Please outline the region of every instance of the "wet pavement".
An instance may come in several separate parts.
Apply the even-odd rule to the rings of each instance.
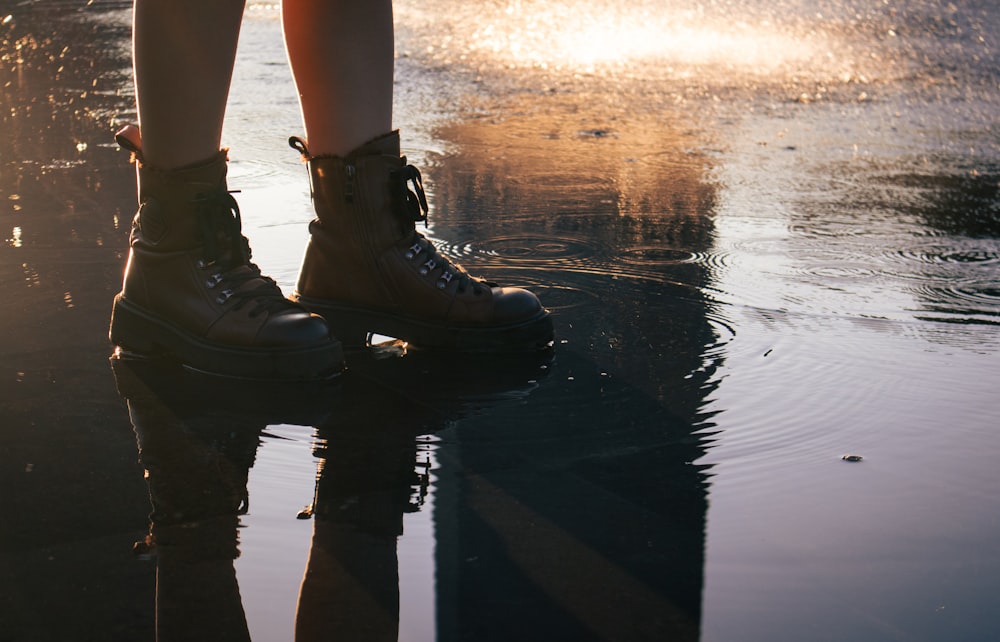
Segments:
[[[427,234],[474,273],[535,290],[553,313],[558,339],[553,352],[528,358],[475,358],[421,353],[392,342],[349,357],[349,370],[335,382],[280,384],[226,380],[164,364],[108,357],[107,318],[120,281],[134,199],[134,171],[110,139],[116,125],[134,120],[128,62],[128,2],[0,4],[0,284],[5,300],[0,319],[0,640],[254,639],[627,640],[988,640],[1000,635],[992,603],[1000,586],[997,385],[1000,380],[1000,152],[996,13],[987,2],[750,2],[722,5],[588,2],[461,3],[397,2],[396,124],[403,128],[404,153],[423,171],[432,210]],[[289,292],[295,281],[310,214],[305,170],[284,140],[301,131],[273,4],[250,3],[224,137],[254,259]]]

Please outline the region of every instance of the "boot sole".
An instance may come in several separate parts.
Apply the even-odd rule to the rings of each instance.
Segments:
[[[294,294],[291,298],[310,311],[323,317],[344,346],[350,349],[365,347],[371,334],[378,334],[402,340],[418,348],[462,352],[499,353],[538,352],[553,348],[554,332],[551,318],[547,310],[542,310],[532,318],[515,324],[483,327],[452,325],[370,310]]]
[[[342,371],[344,362],[343,349],[339,342],[332,339],[324,343],[300,348],[277,347],[255,348],[251,347],[241,348],[229,347],[201,339],[165,320],[129,302],[119,294],[115,297],[109,334],[110,342],[123,350],[141,355],[173,358],[185,366],[196,370],[232,377],[262,379],[310,379],[331,377]]]

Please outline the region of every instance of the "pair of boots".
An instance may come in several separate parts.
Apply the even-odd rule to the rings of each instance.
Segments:
[[[242,235],[239,208],[226,183],[227,152],[192,166],[164,171],[144,164],[137,128],[128,127],[117,134],[118,143],[132,152],[138,166],[139,208],[132,225],[129,257],[122,290],[115,298],[110,331],[110,341],[123,350],[145,354],[167,353],[190,367],[211,372],[258,378],[311,378],[339,372],[343,363],[343,347],[363,346],[370,333],[388,335],[425,348],[479,352],[536,351],[550,346],[554,338],[551,319],[536,297],[526,290],[499,286],[470,276],[464,269],[439,253],[416,229],[415,222],[426,219],[428,209],[419,172],[400,155],[398,131],[374,139],[345,156],[310,156],[305,142],[295,137],[289,141],[307,163],[315,212],[297,288],[290,301],[251,261],[250,245]]]

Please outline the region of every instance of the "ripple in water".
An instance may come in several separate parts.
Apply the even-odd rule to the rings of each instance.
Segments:
[[[720,269],[728,262],[725,255],[692,252],[670,248],[643,245],[619,250],[598,240],[560,236],[542,237],[526,234],[504,236],[475,240],[463,238],[449,242],[433,239],[442,253],[458,262],[464,263],[472,274],[493,278],[505,284],[526,287],[536,293],[550,310],[566,310],[598,304],[613,291],[615,297],[630,300],[647,300],[647,305],[653,305],[654,298],[663,296],[672,301],[705,301],[707,273]],[[733,330],[720,317],[716,336],[732,336]]]
[[[684,250],[651,246],[639,247],[626,248],[619,253],[621,260],[628,264],[650,267],[654,266],[675,265],[686,263],[698,263],[700,254]]]
[[[894,259],[898,258],[907,261],[915,261],[921,263],[934,265],[943,264],[953,264],[996,263],[1000,258],[1000,253],[991,248],[979,248],[961,249],[944,246],[930,246],[919,249],[902,249],[889,254],[889,258]]]
[[[688,262],[706,267],[713,275],[730,267],[735,260],[735,255],[730,251],[718,250],[707,252],[692,252]]]
[[[906,282],[906,288],[918,297],[918,309],[929,310],[945,315],[934,319],[966,323],[1000,323],[1000,299],[997,295],[997,284],[1000,280],[1000,252],[993,241],[954,238],[952,244],[944,244],[939,237],[934,242],[887,252],[882,257],[887,262],[883,276]]]
[[[933,228],[923,227],[903,217],[874,216],[863,220],[840,221],[821,235],[815,227],[792,226],[793,254],[799,262],[777,276],[788,279],[792,288],[811,283],[823,289],[825,312],[843,316],[858,316],[868,313],[893,315],[889,310],[880,310],[890,301],[895,301],[906,317],[913,318],[913,312],[934,312],[934,316],[918,315],[921,319],[962,323],[997,323],[1000,318],[1000,303],[996,295],[1000,274],[1000,242],[993,238],[951,234]]]
[[[487,239],[477,242],[481,248],[477,253],[477,258],[482,257],[497,261],[502,265],[542,265],[546,266],[559,265],[579,265],[598,256],[605,255],[609,250],[592,240],[567,237],[536,237],[524,235],[512,235]],[[473,247],[470,242],[466,247]]]
[[[526,287],[533,291],[550,311],[561,312],[594,304],[600,301],[600,297],[597,292],[565,284],[554,285],[550,282],[524,283]]]
[[[830,280],[853,280],[870,278],[878,273],[871,268],[859,265],[828,264],[824,265],[807,266],[797,271],[804,276],[817,278],[827,282]]]
[[[710,327],[715,340],[703,346],[704,349],[702,353],[705,359],[724,356],[725,348],[736,338],[736,329],[729,320],[723,317],[720,313],[712,311],[705,315],[705,319]]]
[[[595,240],[566,237],[537,237],[529,235],[512,235],[482,239],[478,241],[464,240],[449,242],[435,241],[442,252],[453,259],[474,261],[476,269],[497,270],[539,270],[547,272],[561,272],[678,284],[676,276],[668,273],[664,268],[687,265],[695,262],[695,255],[684,251],[643,247],[618,249]]]

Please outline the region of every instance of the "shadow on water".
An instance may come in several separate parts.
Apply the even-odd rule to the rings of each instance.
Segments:
[[[524,403],[498,406],[476,421],[460,422],[440,435],[435,510],[439,639],[699,639],[708,468],[696,463],[710,443],[713,423],[704,406],[714,390],[731,330],[703,293],[712,280],[714,187],[708,175],[709,161],[697,149],[697,133],[683,129],[688,120],[669,110],[628,114],[627,124],[609,97],[528,92],[476,104],[476,116],[440,126],[435,135],[449,150],[432,163],[428,182],[437,206],[432,220],[447,229],[448,251],[488,275],[533,287],[555,312],[558,346],[547,376]]]
[[[559,344],[548,376],[524,405],[498,407],[480,421],[460,424],[441,442],[436,506],[439,631],[440,639],[637,639],[697,639],[699,631],[707,470],[696,463],[710,440],[711,420],[702,408],[713,389],[729,331],[701,292],[712,276],[702,257],[711,255],[713,187],[705,174],[706,160],[692,150],[695,135],[682,131],[672,113],[647,114],[647,126],[618,123],[615,110],[600,99],[526,94],[479,107],[482,116],[445,125],[437,131],[451,152],[431,166],[437,218],[447,229],[453,252],[485,273],[533,286],[554,310]]]

